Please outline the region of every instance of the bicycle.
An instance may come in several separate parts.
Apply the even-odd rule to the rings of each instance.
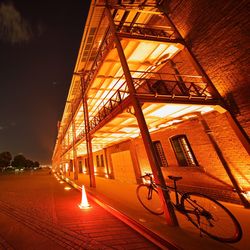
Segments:
[[[175,197],[175,204],[172,200],[172,205],[177,211],[186,216],[191,223],[200,230],[200,237],[203,233],[218,241],[228,243],[234,243],[239,241],[242,237],[242,230],[240,224],[231,212],[219,202],[208,196],[197,192],[190,192],[182,193],[178,191],[176,182],[182,179],[182,177],[172,176],[168,176],[169,179],[173,181],[173,187],[169,186],[166,189],[154,182],[152,173],[145,173],[141,178],[147,179],[148,183],[140,184],[137,188],[136,193],[139,201],[143,207],[153,214],[157,215],[161,215],[164,213],[158,193],[157,189],[160,188],[169,191],[174,191]]]

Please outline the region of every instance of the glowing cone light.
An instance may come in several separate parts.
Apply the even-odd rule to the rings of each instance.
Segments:
[[[88,202],[85,189],[84,184],[82,187],[82,197],[81,204],[79,204],[79,206],[81,209],[85,209],[90,207],[90,206]]]

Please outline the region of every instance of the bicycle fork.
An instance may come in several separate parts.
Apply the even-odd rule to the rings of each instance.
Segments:
[[[153,187],[149,186],[148,189],[148,194],[147,199],[150,200],[152,199],[153,189]]]
[[[211,222],[210,220],[213,219],[212,215],[207,211],[206,210],[200,211],[199,208],[196,207],[193,212],[197,219],[198,226],[200,233],[200,237],[202,237],[201,219],[201,216],[205,217],[205,218],[207,221],[210,227],[214,227],[214,226]]]

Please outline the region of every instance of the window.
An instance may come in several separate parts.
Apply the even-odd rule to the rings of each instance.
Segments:
[[[88,171],[89,168],[88,163],[88,159],[86,158],[84,159],[85,165],[85,171],[89,172]]]
[[[82,161],[79,161],[79,173],[82,173],[83,172],[82,167]]]
[[[177,160],[180,166],[197,166],[198,164],[198,163],[194,155],[190,145],[185,135],[179,135],[172,137],[170,140],[175,153],[177,158]]]
[[[99,156],[100,155],[96,155],[96,167],[100,167]]]
[[[155,150],[156,155],[158,164],[161,166],[159,167],[167,167],[168,163],[167,165],[167,162],[162,146],[160,141],[154,141],[153,143]]]
[[[70,170],[72,173],[73,169],[73,160],[70,160]]]
[[[104,154],[100,155],[100,163],[101,165],[99,166],[104,167],[104,159],[103,155]]]

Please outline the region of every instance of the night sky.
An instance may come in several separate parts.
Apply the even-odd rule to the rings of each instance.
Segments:
[[[9,151],[13,157],[21,152],[25,157],[34,161],[38,161],[42,164],[50,164],[57,133],[57,121],[61,119],[78,53],[89,6],[89,0],[39,0],[35,1],[27,0],[20,0],[10,1],[0,0],[0,153],[4,151]]]

